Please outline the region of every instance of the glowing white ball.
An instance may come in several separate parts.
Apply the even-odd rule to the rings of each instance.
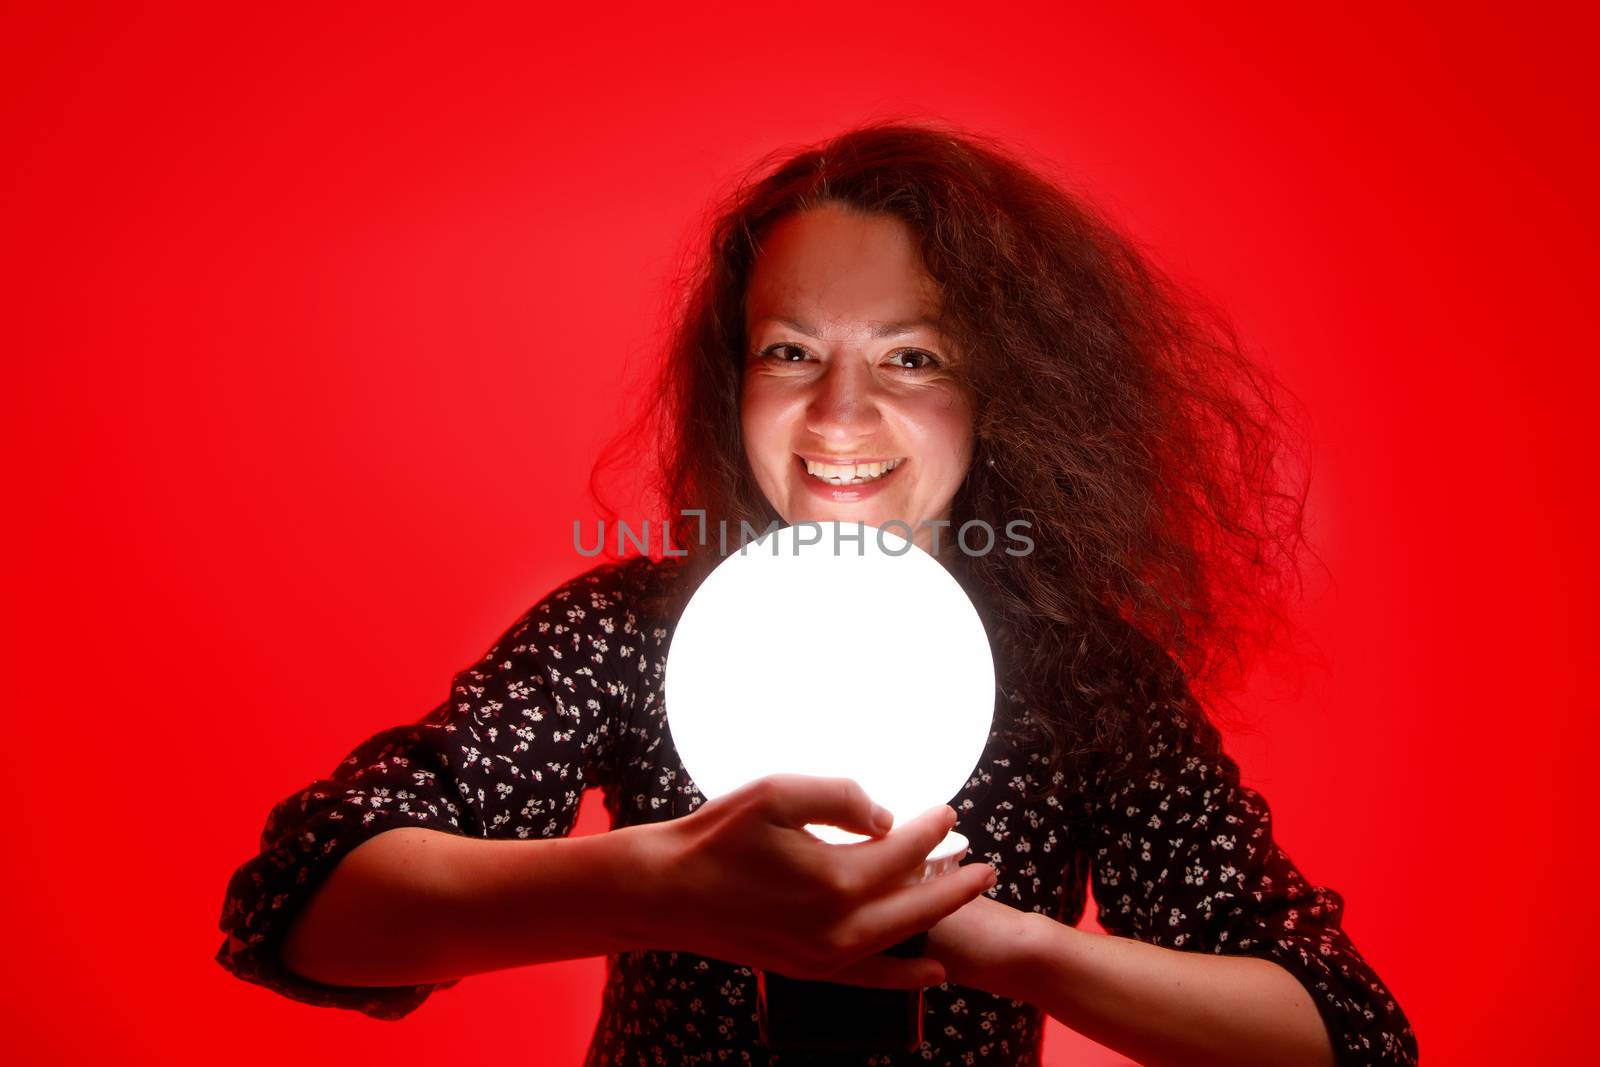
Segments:
[[[665,671],[664,698],[671,739],[696,786],[709,801],[765,775],[783,772],[854,779],[875,802],[893,811],[897,825],[954,797],[968,780],[987,742],[994,712],[995,680],[990,643],[972,602],[950,573],[933,557],[893,531],[858,523],[802,523],[769,533],[720,562],[691,598],[672,637]],[[863,839],[834,827],[811,825],[806,828],[825,840],[843,842]]]

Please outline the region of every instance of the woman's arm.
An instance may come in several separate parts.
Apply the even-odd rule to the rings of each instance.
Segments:
[[[283,940],[282,963],[300,977],[330,985],[378,987],[435,984],[483,972],[541,962],[665,947],[780,969],[781,973],[896,987],[936,984],[945,974],[929,961],[876,955],[965,905],[993,881],[988,866],[980,863],[923,883],[910,878],[955,819],[949,807],[930,810],[884,836],[872,822],[874,804],[859,786],[847,780],[775,775],[709,803],[684,818],[577,838],[495,841],[406,826],[377,834],[350,851],[296,916]],[[820,821],[875,835],[874,840],[838,849],[813,838],[802,827]]]
[[[928,954],[945,964],[950,981],[1036,1003],[1061,1021],[1146,1062],[1330,1062],[1341,1064],[1411,1066],[1417,1062],[1417,1038],[1395,998],[1343,929],[1344,899],[1330,887],[1309,883],[1274,838],[1270,808],[1262,796],[1241,784],[1237,767],[1192,699],[1154,704],[1146,758],[1133,766],[1115,761],[1103,780],[1084,786],[1087,819],[1070,830],[1087,862],[1100,924],[1110,937],[1087,933],[983,897],[939,923],[930,934]]]
[[[1304,986],[1284,968],[1266,959],[1174,950],[1129,939],[1080,931],[1041,914],[1027,913],[1028,933],[1012,974],[997,981],[1017,989],[1008,995],[1033,1003],[1070,1028],[1149,1067],[1227,1065],[1231,1067],[1313,1065],[1327,1067],[1335,1062],[1329,1034]]]
[[[651,940],[642,923],[653,912],[646,897],[647,839],[659,828],[647,824],[584,837],[522,840],[476,838],[417,827],[393,828],[365,841],[344,857],[289,927],[281,953],[284,965],[303,978],[332,985],[383,986],[436,983],[479,973],[547,961],[605,955],[634,948]]]
[[[1395,998],[1343,929],[1344,900],[1336,890],[1307,880],[1278,842],[1268,801],[1241,783],[1239,769],[1201,708],[1182,686],[1174,699],[1157,701],[1150,710],[1152,729],[1138,770],[1115,762],[1097,788],[1088,847],[1092,887],[1100,925],[1113,939],[1089,941],[1102,953],[1140,954],[1196,998],[1217,997],[1220,1006],[1208,1016],[1224,1040],[1237,1034],[1240,986],[1222,976],[1232,973],[1293,977],[1310,998],[1339,1064],[1415,1065],[1417,1040]],[[1305,1033],[1304,1001],[1284,995],[1249,1006],[1252,1017],[1278,1013],[1276,1024],[1261,1020],[1271,1034]],[[1082,934],[1057,944],[1078,944],[1062,966],[1082,973],[1086,951]],[[1093,971],[1114,979],[1132,972],[1107,963]],[[1117,998],[1121,985],[1106,995]]]
[[[492,874],[508,869],[507,858],[569,834],[586,787],[614,788],[624,756],[617,750],[632,714],[633,690],[627,687],[648,649],[649,635],[632,613],[631,598],[642,572],[627,566],[601,566],[562,585],[514,622],[476,663],[455,675],[446,698],[421,721],[384,730],[359,745],[327,775],[279,801],[268,815],[257,854],[240,865],[229,879],[219,924],[225,936],[216,960],[233,975],[305,1003],[355,1009],[377,1018],[399,1019],[456,979],[408,985],[350,985],[319,982],[286,967],[282,949],[291,926],[326,888],[319,910],[328,918],[298,932],[295,959],[310,972],[333,975],[342,936],[392,954],[409,934],[407,915],[465,893],[462,882],[446,876],[462,856],[473,870]],[[355,907],[353,886],[385,878],[401,899],[372,912]],[[405,890],[396,861],[413,866],[418,887]],[[345,870],[345,860],[380,837],[386,838]],[[592,844],[558,851],[586,855]],[[386,938],[368,916],[388,923]],[[445,842],[436,834],[468,839]]]
[[[1164,1065],[1329,1065],[1335,1062],[1328,1032],[1304,986],[1287,970],[1268,960],[1170,949],[1126,938],[1085,932],[1038,913],[1015,909],[984,895],[948,917],[930,931],[928,954],[945,964],[948,981],[1037,1005],[1066,1026],[1149,1067]]]

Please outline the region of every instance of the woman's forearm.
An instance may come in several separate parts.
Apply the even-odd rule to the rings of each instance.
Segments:
[[[539,962],[597,956],[639,947],[651,939],[642,924],[648,920],[654,826],[642,825],[582,837],[524,840],[484,839],[413,827],[392,829],[363,842],[340,862],[290,926],[282,951],[282,963],[300,976],[328,984],[371,986],[422,984]]]
[[[1068,1027],[1148,1067],[1220,1065],[1332,1065],[1335,1059],[1327,1030],[1307,990],[1289,971],[1265,959],[1174,950],[1126,938],[1080,931],[1043,915],[1031,914],[1026,946],[1010,974],[996,979],[997,992],[1033,1003]]]

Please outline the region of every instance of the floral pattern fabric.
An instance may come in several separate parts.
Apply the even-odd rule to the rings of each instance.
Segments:
[[[382,1019],[399,1019],[459,979],[414,987],[344,987],[308,981],[283,967],[277,954],[288,923],[348,851],[385,830],[412,825],[484,838],[548,838],[570,834],[584,790],[602,788],[613,828],[678,818],[704,803],[672,747],[661,694],[670,628],[636,610],[639,596],[676,573],[672,562],[605,562],[560,586],[516,620],[479,662],[455,675],[448,698],[418,722],[385,730],[360,745],[328,775],[278,802],[267,818],[259,852],[233,872],[224,899],[218,962],[235,975],[307,1004],[348,1008]],[[1307,988],[1330,1032],[1340,1064],[1415,1064],[1416,1040],[1403,1011],[1340,926],[1344,900],[1332,889],[1308,883],[1273,839],[1269,807],[1259,794],[1241,785],[1237,765],[1217,747],[1200,744],[1210,725],[1184,707],[1161,704],[1149,710],[1156,722],[1147,769],[1121,782],[1077,781],[1081,805],[1038,794],[1061,774],[1049,770],[1044,755],[994,732],[972,777],[951,802],[972,852],[1000,871],[990,897],[1076,926],[1092,885],[1106,931],[1175,949],[1260,956],[1281,964]],[[758,1042],[754,971],[746,966],[683,952],[635,951],[612,956],[586,1065],[707,1064],[793,1065],[816,1061],[802,1054],[769,1050]],[[925,990],[924,1043],[908,1052],[831,1056],[826,1062],[879,1067],[937,1064],[1036,1065],[1040,1059],[1044,1013],[1029,1003],[947,983]]]

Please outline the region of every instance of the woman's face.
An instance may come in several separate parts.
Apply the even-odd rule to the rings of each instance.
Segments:
[[[911,229],[892,215],[857,216],[831,204],[781,220],[768,231],[745,297],[747,350],[740,407],[746,457],[766,498],[787,523],[860,520],[877,527],[898,519],[912,528],[914,543],[931,552],[932,521],[949,519],[951,502],[970,465],[973,447],[972,404],[947,370],[959,355],[938,329],[938,288],[924,270]],[[954,542],[954,531],[940,532],[941,548]]]

